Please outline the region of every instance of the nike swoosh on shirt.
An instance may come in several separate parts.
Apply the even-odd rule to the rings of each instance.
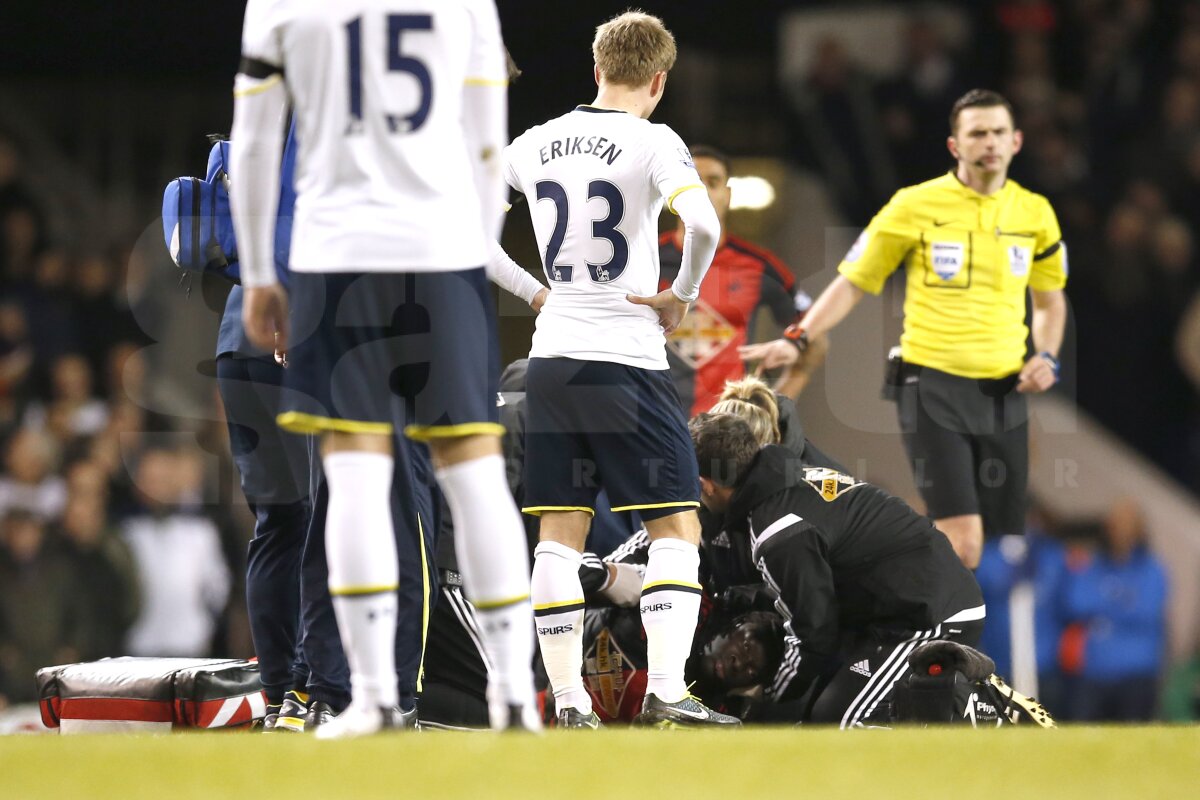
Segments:
[[[934,220],[932,224],[936,227],[940,227],[951,223],[953,220],[940,221]]]

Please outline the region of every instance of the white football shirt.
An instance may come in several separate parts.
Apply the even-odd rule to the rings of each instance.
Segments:
[[[482,267],[487,257],[488,245],[462,124],[465,85],[504,85],[508,75],[494,1],[488,0],[248,0],[244,23],[242,55],[281,68],[297,121],[296,205],[290,268],[302,272],[381,271],[447,271]]]
[[[650,296],[659,292],[658,220],[664,201],[671,210],[671,201],[684,190],[703,187],[684,142],[669,128],[623,112],[580,106],[569,113],[526,131],[505,150],[505,178],[511,186],[525,194],[551,292],[537,319],[530,356],[607,361],[648,369],[668,369],[664,335],[654,310],[628,302],[626,295]]]

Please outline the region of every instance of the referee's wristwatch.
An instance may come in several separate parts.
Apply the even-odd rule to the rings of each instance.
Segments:
[[[784,330],[782,335],[784,339],[796,347],[798,351],[802,354],[809,348],[809,337],[805,328],[797,323],[793,323]]]
[[[1038,354],[1043,359],[1050,365],[1056,380],[1061,377],[1061,365],[1058,359],[1048,351],[1044,351]]]

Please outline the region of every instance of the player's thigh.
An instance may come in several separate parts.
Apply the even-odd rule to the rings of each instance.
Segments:
[[[979,505],[974,478],[974,457],[971,435],[932,408],[927,394],[923,394],[918,384],[901,386],[897,399],[897,408],[905,448],[913,473],[914,482],[926,504],[928,515],[935,519],[978,513]]]
[[[580,382],[580,373],[589,362],[563,358],[534,358],[529,361],[526,382],[525,411],[524,512],[539,515],[544,511],[593,511],[599,484],[596,464],[588,445],[587,428],[595,423],[591,413],[597,399],[589,394],[587,385]]]
[[[683,513],[691,515],[689,526],[698,537],[698,526],[692,512],[699,507],[699,481],[698,468],[684,413],[667,372],[608,363],[597,365],[596,380],[607,398],[603,429],[588,433],[588,443],[597,463],[601,482],[610,498],[613,511],[636,511],[648,525],[656,520]]]

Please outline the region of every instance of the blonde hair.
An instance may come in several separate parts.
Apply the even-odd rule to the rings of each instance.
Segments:
[[[711,414],[723,413],[734,414],[747,422],[760,446],[777,443],[781,440],[778,405],[773,392],[765,383],[755,377],[749,377],[736,381],[727,381],[724,389],[717,403],[711,408]]]
[[[630,10],[598,26],[592,47],[594,59],[602,77],[609,82],[636,88],[648,84],[657,72],[670,70],[675,62],[677,53],[674,37],[665,27],[661,19],[637,10]]]

